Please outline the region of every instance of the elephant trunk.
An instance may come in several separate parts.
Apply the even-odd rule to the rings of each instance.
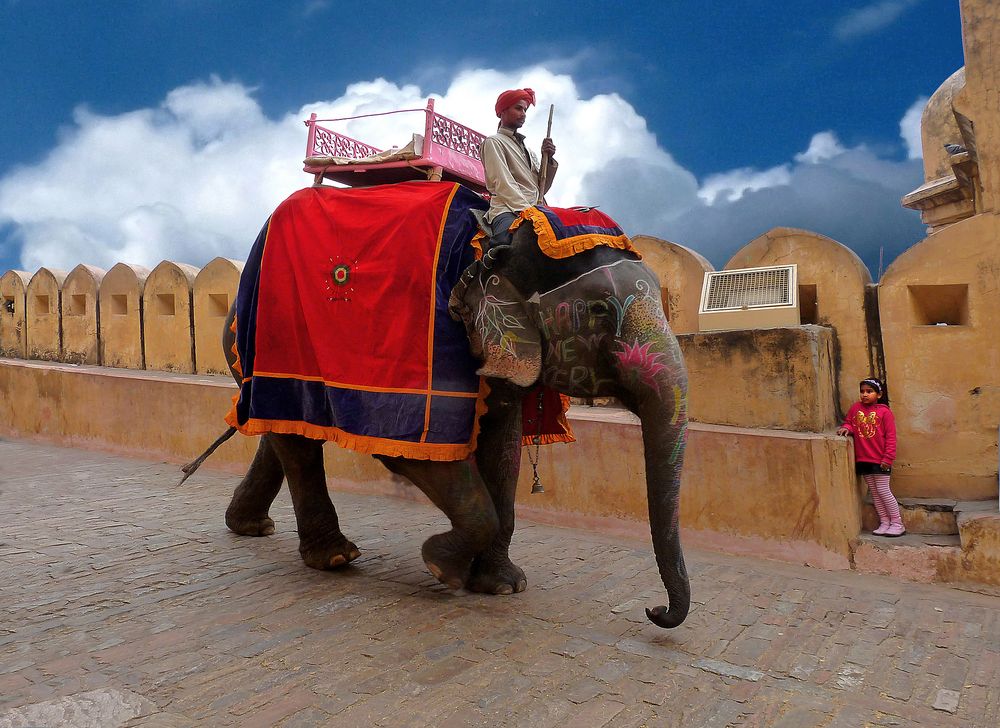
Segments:
[[[679,518],[680,485],[686,434],[686,412],[676,410],[665,416],[662,410],[652,417],[642,417],[642,422],[647,478],[647,494],[652,541],[658,569],[669,598],[669,606],[657,606],[646,609],[647,617],[655,624],[664,628],[674,628],[684,621],[690,609],[690,586],[680,541]]]

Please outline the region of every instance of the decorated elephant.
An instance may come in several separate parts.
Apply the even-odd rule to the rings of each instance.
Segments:
[[[304,563],[320,570],[344,566],[359,556],[359,550],[343,533],[326,485],[322,448],[325,439],[372,454],[390,470],[417,485],[451,520],[451,530],[428,538],[421,549],[424,562],[436,578],[449,587],[491,594],[511,594],[526,589],[525,574],[507,554],[514,529],[514,502],[525,430],[521,408],[526,395],[540,384],[572,397],[615,397],[641,419],[652,542],[670,605],[646,609],[649,619],[661,627],[676,627],[686,618],[691,600],[679,536],[678,499],[685,443],[687,377],[679,348],[663,313],[657,280],[620,231],[597,230],[578,220],[569,225],[569,244],[539,237],[552,213],[540,207],[521,217],[511,246],[495,248],[468,266],[464,256],[447,262],[444,253],[433,252],[433,266],[452,275],[448,284],[435,284],[439,309],[443,301],[451,320],[431,320],[430,329],[439,333],[449,326],[465,329],[479,400],[470,391],[465,399],[477,402],[468,456],[424,457],[416,451],[370,448],[371,429],[344,433],[358,408],[385,413],[416,393],[376,386],[345,388],[333,378],[349,375],[279,376],[265,371],[264,349],[286,347],[304,331],[326,324],[277,322],[274,335],[246,333],[265,305],[280,311],[316,306],[317,316],[336,316],[356,297],[385,279],[378,265],[367,258],[371,245],[335,255],[323,251],[304,263],[301,213],[346,194],[345,206],[360,204],[362,190],[332,192],[314,189],[295,194],[274,214],[251,255],[224,333],[224,346],[242,393],[229,422],[246,434],[262,434],[257,453],[226,511],[226,525],[239,535],[264,536],[275,531],[268,509],[286,478],[293,503]],[[402,309],[378,324],[377,306],[368,306],[376,320],[332,338],[380,336],[377,347],[358,338],[331,351],[349,366],[353,351],[378,349]],[[318,288],[324,300],[314,305],[299,294],[276,293],[248,271],[269,258],[278,275],[300,287]],[[310,389],[319,396],[304,415],[281,415],[289,400]],[[278,224],[293,241],[285,258],[277,259]],[[266,420],[253,411],[254,398],[279,412]],[[428,384],[428,392],[457,387],[446,377]],[[426,397],[427,420],[442,397]],[[344,241],[363,226],[345,223]],[[426,191],[449,183],[410,183]],[[473,227],[458,231],[467,249]],[[412,212],[401,213],[407,230],[414,225]],[[442,217],[440,231],[463,217]],[[417,311],[422,316],[424,300],[410,293]],[[407,254],[419,258],[418,244],[407,245]],[[344,208],[325,213],[323,227]],[[325,407],[333,408],[330,416],[309,414]],[[450,206],[466,192],[450,191]],[[285,358],[311,362],[312,354]],[[434,439],[425,426],[420,440]],[[251,300],[256,308],[240,309]]]

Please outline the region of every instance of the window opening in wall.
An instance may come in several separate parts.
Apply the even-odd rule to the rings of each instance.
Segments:
[[[208,297],[210,311],[209,315],[213,317],[224,317],[228,314],[229,308],[229,295],[224,293],[222,294],[209,294]]]
[[[16,311],[15,302],[15,298],[8,296],[4,296],[3,299],[2,311],[9,314],[13,315]]]
[[[47,295],[35,295],[35,308],[36,314],[41,315],[50,314],[50,297]]]
[[[174,294],[156,294],[156,314],[163,316],[175,316],[175,298]]]
[[[819,323],[818,317],[817,286],[814,284],[803,284],[797,286],[800,312],[800,324],[805,325],[815,325]]]
[[[111,313],[114,315],[127,315],[128,309],[128,296],[125,294],[112,294],[110,298],[111,306]]]
[[[965,326],[969,324],[968,289],[967,284],[942,284],[938,285],[914,285],[908,286],[911,314],[911,324],[918,326]]]
[[[85,315],[87,298],[86,294],[73,294],[70,298],[69,314],[75,316],[81,316]]]

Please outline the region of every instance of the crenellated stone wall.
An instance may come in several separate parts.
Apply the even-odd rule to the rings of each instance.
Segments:
[[[120,262],[107,271],[81,263],[68,274],[43,267],[33,274],[15,270],[6,271],[0,278],[0,356],[131,369],[208,374],[229,374],[221,348],[222,325],[229,307],[235,298],[243,263],[219,257],[202,268],[164,260],[152,271],[139,266]]]

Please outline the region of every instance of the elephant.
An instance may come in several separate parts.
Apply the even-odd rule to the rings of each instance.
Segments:
[[[664,315],[656,276],[633,251],[600,246],[557,260],[540,251],[532,225],[521,225],[509,245],[494,248],[467,269],[450,295],[449,314],[465,324],[472,353],[483,364],[478,372],[488,383],[487,410],[481,417],[476,451],[464,461],[441,462],[374,455],[392,472],[412,481],[450,520],[452,529],[429,537],[422,546],[422,557],[429,571],[449,588],[501,595],[522,592],[528,584],[524,573],[508,556],[515,523],[514,502],[522,451],[522,398],[539,382],[574,398],[615,397],[641,419],[649,515],[655,557],[669,604],[645,609],[649,619],[663,629],[683,623],[690,607],[690,588],[680,541],[678,518],[680,481],[686,438],[687,376],[680,349]],[[275,532],[269,507],[287,478],[300,538],[299,553],[307,566],[323,570],[342,567],[361,555],[358,548],[343,533],[327,488],[322,455],[323,441],[298,435],[269,433],[262,435],[252,465],[235,490],[224,519],[229,529],[238,534],[261,537]],[[223,346],[233,368],[232,309],[225,324]]]

